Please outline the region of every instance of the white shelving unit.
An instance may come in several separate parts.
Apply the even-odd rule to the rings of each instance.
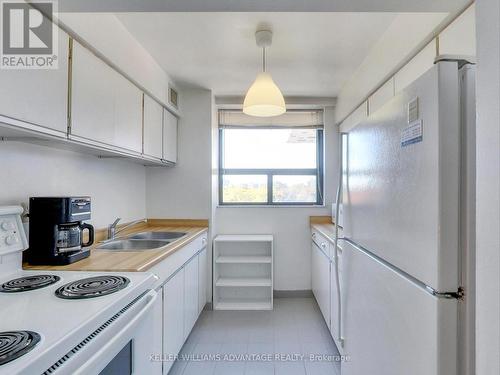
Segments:
[[[213,270],[214,310],[271,310],[273,306],[273,235],[219,235],[214,239]]]

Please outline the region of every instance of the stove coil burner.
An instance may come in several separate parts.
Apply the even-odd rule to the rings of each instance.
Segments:
[[[48,286],[57,282],[60,280],[60,276],[50,275],[34,275],[32,276],[28,276],[15,279],[9,281],[0,285],[0,292],[7,293],[11,293],[22,292],[42,288]]]
[[[30,331],[10,331],[6,332],[0,332],[0,366],[18,358],[32,350],[40,340],[40,336],[38,333]]]
[[[92,298],[107,295],[118,291],[124,288],[129,284],[130,280],[126,277],[109,275],[97,276],[74,281],[64,285],[57,289],[55,293],[57,297],[65,299],[81,299]]]

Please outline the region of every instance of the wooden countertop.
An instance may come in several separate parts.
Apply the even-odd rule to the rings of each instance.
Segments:
[[[96,240],[91,249],[91,255],[87,258],[81,260],[69,265],[62,266],[32,265],[26,263],[22,264],[24,269],[35,270],[78,271],[105,271],[128,272],[141,272],[146,271],[198,237],[208,229],[208,220],[182,220],[160,219],[148,219],[147,222],[140,223],[124,230],[118,234],[117,239],[133,234],[145,231],[167,231],[186,232],[187,235],[162,247],[153,250],[133,251],[114,251],[95,249],[100,245],[99,242],[105,238],[106,232],[104,229],[96,230],[95,236]]]
[[[329,240],[333,242],[335,238],[335,225],[332,221],[331,216],[310,216],[310,226],[315,229]]]

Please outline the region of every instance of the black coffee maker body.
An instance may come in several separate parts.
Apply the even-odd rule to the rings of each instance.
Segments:
[[[29,204],[29,248],[23,254],[24,260],[31,264],[62,265],[73,263],[89,256],[90,252],[89,246],[93,244],[94,238],[94,229],[92,225],[82,222],[91,218],[91,197],[31,197]],[[88,240],[84,243],[84,230],[88,230]]]

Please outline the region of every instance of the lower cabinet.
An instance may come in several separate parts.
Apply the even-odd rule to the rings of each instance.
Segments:
[[[204,308],[206,304],[207,296],[206,298],[207,288],[207,280],[208,276],[207,261],[207,249],[205,248],[199,253],[198,260],[198,281],[199,285],[198,294],[198,313],[201,313]]]
[[[330,259],[319,247],[314,241],[312,244],[312,256],[311,260],[312,266],[312,290],[325,320],[329,328],[331,327],[330,302],[330,279],[331,263]]]
[[[207,251],[205,246],[202,250],[198,250],[195,254],[174,273],[162,287],[163,299],[163,374],[166,375],[175,361],[175,356],[178,354],[196,322],[206,302],[207,257]],[[202,244],[206,244],[206,240]]]
[[[198,279],[198,256],[197,256],[184,266],[184,339],[186,339],[191,331],[198,317]]]
[[[178,354],[184,342],[184,330],[183,326],[184,316],[184,268],[181,268],[163,287],[163,353],[166,357],[163,363],[163,373],[167,374],[174,360],[172,357]]]

